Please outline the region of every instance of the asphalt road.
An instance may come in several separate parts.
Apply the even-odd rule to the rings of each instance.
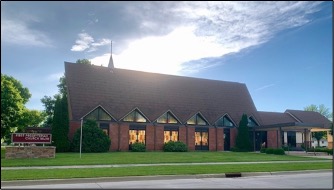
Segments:
[[[209,177],[199,178],[201,177],[186,177],[179,179],[168,177],[157,177],[153,179],[147,178],[129,178],[129,181],[123,178],[122,180],[113,180],[95,181],[91,179],[86,182],[84,180],[62,183],[55,183],[51,180],[43,184],[45,185],[33,185],[7,186],[2,186],[2,189],[119,189],[123,188],[132,189],[211,189],[229,189],[252,188],[256,189],[260,188],[271,189],[292,189],[296,188],[305,189],[333,189],[333,171],[322,171],[324,172],[296,173],[273,173],[270,175],[266,175],[242,177],[231,178]]]

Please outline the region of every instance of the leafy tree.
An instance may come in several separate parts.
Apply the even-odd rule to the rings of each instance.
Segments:
[[[21,116],[24,105],[24,101],[20,94],[20,92],[15,86],[11,80],[8,80],[8,78],[1,74],[1,139],[4,140],[8,139],[8,137],[11,133],[16,131],[18,124],[19,119]]]
[[[22,132],[25,127],[30,126],[38,126],[42,123],[45,118],[45,116],[43,112],[36,110],[31,110],[24,108],[22,112],[21,116],[18,121],[18,132]]]
[[[56,151],[59,152],[64,152],[69,151],[70,147],[70,143],[68,138],[69,126],[68,105],[67,100],[67,96],[62,96],[64,97],[59,97],[56,99],[53,118],[52,127],[52,135],[53,145],[56,146]]]
[[[308,111],[312,111],[317,112],[324,116],[328,119],[332,121],[332,113],[330,113],[329,108],[327,108],[322,104],[318,106],[313,104],[303,108],[305,109],[303,110]],[[312,132],[312,137],[317,139],[318,144],[319,146],[319,141],[322,140],[320,139],[327,136],[327,133],[324,131],[321,131],[317,132]],[[331,129],[331,135],[332,133],[333,128],[332,126]],[[331,125],[333,126],[333,124]]]
[[[31,95],[28,88],[24,87],[23,87],[22,83],[13,77],[11,76],[1,74],[1,80],[6,80],[11,81],[15,89],[16,88],[18,90],[20,95],[22,99],[23,104],[26,104],[30,98],[31,96]]]
[[[53,118],[54,109],[55,105],[56,99],[55,97],[48,96],[44,96],[41,100],[41,101],[44,105],[45,109],[43,112],[43,113],[45,116],[45,120],[43,124],[44,127],[48,126],[52,126]]]
[[[57,85],[58,89],[58,93],[53,96],[54,97],[48,96],[44,96],[41,100],[41,101],[44,105],[45,108],[44,113],[46,116],[46,118],[43,124],[45,126],[52,126],[54,113],[56,99],[66,96],[67,92],[67,88],[66,83],[65,76],[62,76],[59,80],[59,84]]]
[[[240,151],[244,151],[242,152],[251,151],[251,143],[249,137],[248,122],[248,118],[246,114],[243,114],[241,119],[239,123],[238,132],[236,139],[236,146],[239,152]]]
[[[81,64],[87,64],[91,65],[91,61],[87,59],[78,59],[76,62],[76,63]]]
[[[326,108],[324,104],[319,105],[319,106],[312,104],[306,107],[304,107],[304,110],[307,111],[312,111],[317,112],[326,117],[327,119],[332,120],[332,117],[333,113],[330,113],[330,112],[329,108]]]
[[[95,120],[86,120],[82,127],[82,152],[107,152],[109,149],[111,142],[110,138],[104,133],[102,129],[99,128]],[[80,143],[81,129],[79,128],[74,135],[72,143],[72,150],[76,152],[80,152]]]

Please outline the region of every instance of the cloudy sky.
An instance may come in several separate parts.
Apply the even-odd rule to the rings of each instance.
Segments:
[[[258,110],[263,111],[283,112],[287,109],[302,109],[311,104],[323,104],[332,110],[333,99],[332,46],[332,2],[166,2],[27,2],[1,2],[1,73],[12,76],[21,81],[30,90],[32,97],[26,106],[31,109],[44,110],[43,105],[40,100],[44,95],[52,96],[58,92],[59,77],[64,74],[64,62],[74,62],[78,59],[89,59],[94,65],[107,66],[111,51],[110,41],[113,41],[112,53],[115,67],[120,68],[192,77],[245,83]]]

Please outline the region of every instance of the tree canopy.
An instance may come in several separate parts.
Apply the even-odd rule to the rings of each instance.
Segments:
[[[303,110],[308,111],[312,111],[317,112],[324,116],[330,120],[332,121],[332,116],[334,115],[330,112],[329,108],[326,108],[324,104],[319,105],[319,106],[312,104],[303,108],[305,109]]]
[[[10,138],[10,134],[17,131],[21,131],[27,126],[35,126],[40,124],[43,119],[44,121],[44,115],[40,111],[36,110],[30,110],[25,107],[25,105],[28,101],[31,96],[30,92],[29,92],[28,88],[24,87],[21,82],[14,78],[14,77],[3,74],[1,74],[1,140],[8,142]]]
[[[324,116],[328,119],[332,121],[332,117],[333,113],[330,113],[330,112],[329,108],[326,108],[324,104],[319,105],[319,106],[312,104],[303,108],[305,109],[303,110],[308,111],[312,111],[317,112]],[[318,145],[319,147],[319,142],[321,139],[322,138],[327,136],[327,133],[324,131],[321,131],[317,132],[312,132],[312,137],[317,139]],[[333,134],[333,123],[331,126],[331,134]]]
[[[81,64],[89,64],[90,66],[91,62],[91,61],[87,59],[78,59],[76,62],[76,63]]]

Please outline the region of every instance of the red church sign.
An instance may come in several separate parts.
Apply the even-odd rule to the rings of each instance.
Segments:
[[[53,141],[51,141],[52,136],[51,134],[41,133],[13,133],[12,136],[12,143],[36,143],[34,144],[40,143],[49,144]]]

